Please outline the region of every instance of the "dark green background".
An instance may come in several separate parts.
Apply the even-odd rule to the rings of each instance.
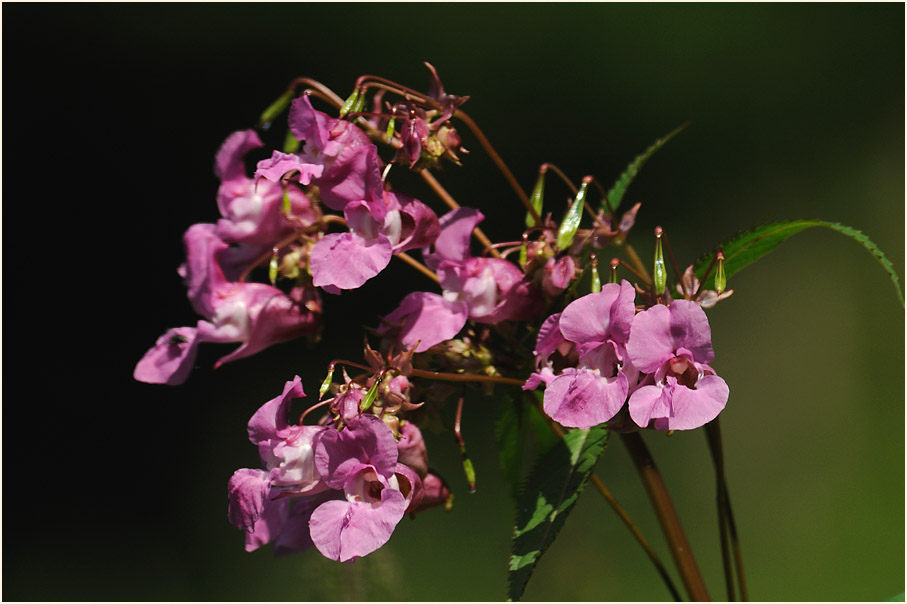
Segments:
[[[6,397],[3,408],[3,600],[495,600],[504,598],[512,509],[497,466],[493,441],[494,401],[474,398],[463,423],[478,474],[479,493],[467,494],[451,433],[427,434],[432,461],[457,491],[453,512],[434,511],[401,523],[388,546],[351,566],[329,563],[313,551],[286,559],[242,551],[242,536],[226,522],[226,481],[235,468],[257,464],[244,422],[296,372],[313,393],[331,356],[356,356],[360,324],[372,325],[412,288],[431,288],[394,263],[384,281],[327,301],[323,348],[292,342],[212,372],[210,367],[230,346],[204,348],[189,383],[174,389],[131,382],[133,364],[167,327],[195,322],[174,268],[182,261],[181,233],[192,223],[216,219],[213,153],[231,130],[248,127],[294,76],[313,76],[345,97],[358,74],[378,74],[421,89],[428,85],[424,59],[436,65],[449,91],[473,97],[464,108],[478,121],[527,190],[541,162],[554,162],[576,180],[590,173],[609,183],[651,141],[689,119],[694,125],[652,158],[628,193],[627,202],[643,201],[634,241],[648,260],[652,227],[664,225],[683,264],[742,227],[781,218],[823,218],[864,230],[904,272],[904,8],[903,4],[665,4],[327,4],[81,5],[3,4],[3,102]],[[807,231],[730,281],[737,294],[710,313],[717,370],[731,386],[731,397],[722,419],[730,484],[753,600],[868,600],[888,598],[904,589],[904,313],[882,268],[855,243],[829,231]],[[527,587],[528,600],[649,600],[669,597],[639,548],[600,497],[585,493]],[[724,598],[711,473],[703,434],[647,435],[714,598]],[[439,177],[462,203],[481,207],[492,239],[513,239],[522,230],[519,204],[471,135],[463,133],[470,155]],[[616,441],[596,470],[668,562],[655,519],[623,447]],[[565,199],[567,191],[551,181],[549,204]],[[411,190],[432,205],[436,201],[415,182]]]

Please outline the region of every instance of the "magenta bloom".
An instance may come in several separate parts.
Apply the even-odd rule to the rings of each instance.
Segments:
[[[269,248],[293,232],[293,225],[283,213],[283,187],[275,182],[256,181],[246,175],[243,157],[246,153],[263,145],[254,130],[236,131],[226,139],[216,154],[215,173],[221,181],[217,197],[218,207],[223,217],[217,222],[216,235],[227,243],[240,243]],[[286,191],[297,226],[310,224],[316,219],[310,200],[295,185],[288,185]],[[255,257],[262,252],[256,251]]]
[[[195,328],[188,327],[167,331],[137,364],[134,374],[135,379],[150,383],[180,384],[187,378],[196,354],[197,344],[203,342],[229,343],[240,342],[240,347],[217,361],[215,367],[256,353],[271,345],[315,332],[318,327],[319,313],[311,310],[321,308],[317,293],[313,288],[294,288],[289,296],[273,286],[260,283],[229,282],[220,264],[221,255],[231,249],[216,235],[214,224],[196,224],[189,228],[184,237],[188,260],[178,269],[188,288],[188,296],[195,311],[204,317]]]
[[[310,259],[314,284],[334,293],[333,289],[355,289],[382,271],[387,265],[394,254],[428,245],[436,239],[440,231],[439,221],[432,210],[416,199],[383,190],[377,199],[353,201],[346,204],[344,212],[349,231],[344,233],[333,233],[325,235],[311,250]]]
[[[545,381],[544,410],[551,418],[568,427],[588,428],[609,420],[620,411],[627,397],[631,383],[636,384],[637,372],[628,361],[625,347],[635,312],[633,286],[624,280],[621,284],[605,284],[600,292],[587,295],[574,301],[560,314],[548,318],[540,329],[536,350],[538,372],[529,378],[523,389],[532,389]],[[568,366],[558,374],[552,357],[557,353]]]
[[[479,322],[492,323],[508,320],[523,320],[531,318],[540,312],[542,301],[537,289],[524,279],[522,271],[515,265],[505,260],[496,258],[472,257],[470,250],[471,234],[476,225],[485,218],[480,211],[472,208],[462,207],[445,214],[440,220],[441,232],[434,244],[434,253],[425,255],[426,264],[438,273],[445,299],[466,304],[469,319]]]
[[[351,421],[343,431],[326,431],[316,443],[315,460],[317,469],[330,487],[343,491],[344,499],[327,501],[314,510],[309,523],[311,539],[324,556],[333,560],[348,561],[371,553],[386,543],[413,500],[414,491],[421,490],[421,484],[414,484],[418,479],[413,471],[398,462],[397,444],[390,429],[377,416],[363,415]]]
[[[637,425],[645,428],[653,420],[655,429],[670,430],[684,430],[697,428],[714,419],[725,407],[729,394],[728,386],[708,365],[714,358],[709,324],[706,315],[696,302],[675,299],[670,306],[656,305],[639,314],[633,322],[627,349],[631,360],[639,370],[652,375],[655,384],[643,385],[631,395],[629,402],[630,415]]]

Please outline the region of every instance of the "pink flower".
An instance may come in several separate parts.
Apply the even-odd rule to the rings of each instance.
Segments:
[[[394,254],[428,245],[434,241],[440,232],[439,222],[433,211],[416,199],[383,190],[377,199],[353,201],[346,204],[344,212],[349,231],[344,233],[332,233],[324,236],[311,250],[310,257],[314,285],[331,289],[355,289],[382,271],[387,265]]]
[[[632,418],[638,426],[645,427],[654,420],[654,428],[665,430],[684,430],[697,428],[714,419],[724,408],[729,396],[729,390],[724,380],[715,374],[709,364],[714,358],[709,324],[704,312],[696,302],[675,299],[670,306],[656,305],[637,315],[633,322],[627,347],[631,361],[639,370],[652,375],[654,383],[641,386],[629,399],[629,410]]]
[[[317,443],[315,455],[316,467],[330,487],[343,491],[344,499],[327,501],[314,510],[309,523],[311,538],[317,548],[324,556],[334,560],[348,561],[371,553],[386,543],[413,500],[414,491],[422,485],[412,483],[418,479],[410,469],[398,463],[397,444],[390,429],[377,416],[363,415],[351,421],[343,431],[326,431]]]
[[[189,228],[184,237],[188,260],[178,269],[188,288],[188,296],[196,312],[204,317],[195,328],[188,327],[167,331],[137,364],[134,374],[135,379],[150,383],[180,384],[187,378],[196,354],[196,344],[203,342],[229,343],[242,342],[241,346],[216,362],[215,367],[256,353],[271,345],[315,332],[319,325],[320,301],[314,288],[294,288],[289,296],[273,286],[259,283],[229,282],[218,260],[230,248],[217,236],[214,224],[196,224]]]
[[[524,385],[524,389],[533,389],[542,382],[546,383],[543,406],[545,411],[551,418],[568,427],[587,428],[600,424],[613,418],[623,406],[631,385],[636,383],[637,372],[628,361],[625,347],[635,312],[633,287],[624,280],[620,285],[608,284],[602,287],[602,291],[579,298],[566,307],[563,313],[548,318],[541,327],[536,346],[537,370]],[[564,360],[558,366],[569,365],[558,373],[552,358],[556,353]]]
[[[217,198],[218,207],[223,217],[217,222],[216,235],[227,243],[240,243],[254,245],[261,249],[267,249],[293,232],[294,223],[287,219],[283,210],[284,188],[275,182],[255,181],[246,175],[243,157],[248,151],[261,147],[262,143],[254,130],[236,131],[226,139],[216,154],[215,173],[221,180]],[[290,212],[297,221],[296,226],[311,224],[316,218],[311,202],[296,186],[288,185],[286,191],[290,204]]]

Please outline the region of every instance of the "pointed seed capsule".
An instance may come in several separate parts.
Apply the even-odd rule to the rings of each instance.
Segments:
[[[272,286],[274,286],[276,282],[278,274],[279,264],[279,249],[275,247],[272,250],[272,256],[270,260],[269,267],[269,278]]]
[[[352,111],[354,107],[358,101],[360,96],[360,91],[357,87],[345,101],[340,110],[339,114],[341,118],[345,116]]]
[[[610,262],[610,266],[609,283],[617,283],[617,267],[619,266],[620,260],[617,258],[613,258]]]
[[[581,220],[585,202],[585,198],[589,182],[591,181],[590,177],[585,177],[577,193],[574,201],[568,210],[558,230],[556,243],[558,250],[566,250],[573,242]]]
[[[328,374],[321,385],[319,391],[319,401],[329,389],[332,383],[333,376],[335,368],[335,364],[331,363],[329,366]]]
[[[543,206],[544,186],[547,169],[545,166],[539,171],[539,176],[531,195],[530,202],[538,215],[541,216]],[[532,227],[537,226],[533,215],[529,212],[527,212],[525,223],[527,227]]]
[[[662,240],[663,229],[658,225],[655,229],[656,244],[653,277],[654,292],[656,296],[662,296],[664,293],[667,279]]]
[[[387,128],[385,134],[388,140],[392,139],[395,132],[395,117],[391,116],[388,122]]]
[[[717,269],[714,284],[715,282],[715,291],[720,295],[726,288],[726,278],[724,262],[725,258],[723,252],[719,251],[717,254]]]
[[[383,378],[383,372],[376,377],[374,382],[367,392],[360,404],[360,410],[365,411],[369,409],[377,397],[378,390]]]
[[[289,105],[294,95],[294,90],[290,89],[283,94],[266,109],[261,115],[259,119],[260,127],[267,128],[273,120],[276,117]]]
[[[597,258],[593,253],[590,260],[591,278],[591,293],[597,293],[601,292],[602,286],[600,276],[598,270],[598,265]]]

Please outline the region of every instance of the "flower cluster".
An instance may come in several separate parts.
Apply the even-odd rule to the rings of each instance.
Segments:
[[[568,427],[587,428],[612,420],[627,405],[630,416],[637,426],[668,430],[686,430],[696,428],[714,419],[726,405],[729,393],[727,385],[708,365],[714,358],[708,321],[699,304],[686,300],[675,300],[668,306],[657,304],[637,314],[634,289],[626,280],[619,284],[605,284],[600,292],[588,294],[570,303],[563,311],[547,318],[540,329],[535,351],[537,372],[532,374],[523,387],[528,390],[545,383],[544,410],[551,418]]]
[[[406,291],[396,309],[371,321],[374,340],[364,347],[364,363],[332,360],[316,403],[291,422],[291,401],[305,396],[299,376],[255,412],[248,424],[249,440],[258,447],[262,467],[237,469],[228,483],[228,518],[244,534],[249,552],[271,542],[279,555],[313,547],[331,560],[350,561],[381,548],[404,516],[451,503],[449,484],[429,468],[427,448],[419,427],[454,393],[460,393],[454,432],[463,457],[466,481],[473,488],[476,477],[460,429],[464,387],[522,386],[527,406],[536,401],[529,391],[543,387],[542,408],[551,421],[578,430],[603,425],[612,430],[690,430],[712,421],[727,404],[729,388],[711,367],[714,358],[709,324],[704,311],[731,294],[717,278],[715,291],[700,291],[705,278],[691,267],[681,275],[674,264],[679,298],[672,301],[665,283],[664,259],[659,238],[652,277],[627,242],[641,204],[617,215],[607,194],[588,228],[580,228],[593,178],[585,177],[573,197],[560,222],[542,212],[545,163],[531,200],[521,191],[527,227],[516,241],[493,243],[481,232],[482,211],[457,204],[429,172],[443,160],[458,164],[465,151],[452,124],[466,98],[447,94],[433,67],[428,95],[370,76],[361,77],[345,103],[317,82],[301,96],[285,95],[288,118],[287,144],[246,172],[245,155],[264,146],[255,129],[230,134],[216,155],[218,222],[192,225],[185,233],[186,261],[179,269],[192,307],[201,317],[196,326],[169,329],[136,365],[135,378],[144,382],[178,384],[188,379],[200,342],[239,342],[241,346],[218,361],[218,366],[299,336],[320,334],[321,294],[354,290],[378,276],[396,255],[436,283],[436,291]],[[387,178],[394,164],[418,173],[449,207],[440,217],[429,205],[394,189]],[[596,258],[608,245],[629,251],[630,264],[612,259],[609,282],[602,286]],[[339,109],[336,117],[315,109],[311,100],[321,98]],[[632,274],[633,281],[616,278],[621,265]],[[343,365],[342,382],[333,383],[336,365]],[[372,111],[363,110],[372,91]],[[315,409],[324,413],[306,424]],[[477,254],[473,238],[485,248]],[[364,372],[350,377],[348,368]]]
[[[450,494],[442,481],[428,471],[427,454],[419,429],[412,423],[385,422],[376,414],[357,412],[364,392],[358,387],[348,388],[331,404],[337,424],[325,425],[290,424],[288,418],[291,399],[305,396],[300,379],[297,375],[294,380],[286,384],[281,395],[264,404],[251,418],[248,425],[249,438],[258,448],[265,469],[240,469],[235,472],[228,484],[230,522],[246,532],[246,550],[251,551],[273,541],[276,554],[290,554],[314,546],[325,556],[334,560],[347,561],[369,554],[387,542],[396,526],[406,513],[413,513],[444,503]],[[389,424],[399,427],[397,433]]]

